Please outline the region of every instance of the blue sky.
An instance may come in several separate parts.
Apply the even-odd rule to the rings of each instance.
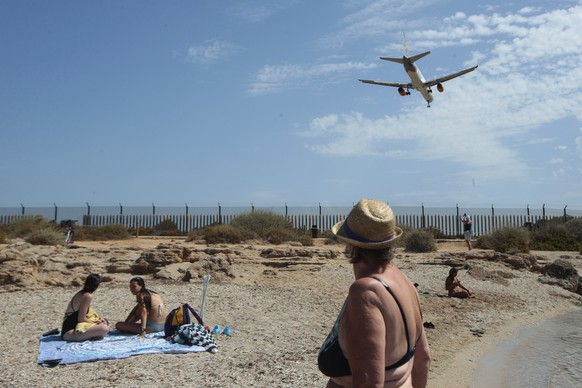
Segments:
[[[0,1],[0,206],[113,204],[282,203],[352,203],[363,197],[384,199],[394,205],[526,207],[582,208],[582,5],[580,1],[479,2],[434,0],[408,2],[383,0],[307,1],[53,1]],[[436,93],[430,109],[417,91],[403,98],[392,88],[361,84],[358,78],[397,82],[409,81],[401,65],[379,60],[379,56],[401,57],[405,31],[410,56],[430,49],[432,53],[416,62],[427,80],[479,64],[478,70],[444,84],[445,93]]]

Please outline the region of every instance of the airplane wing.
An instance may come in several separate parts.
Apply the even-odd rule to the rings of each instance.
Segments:
[[[427,87],[431,87],[444,82],[463,75],[470,72],[475,70],[478,66],[478,65],[458,72],[453,74],[427,81],[423,84]]]
[[[410,83],[404,83],[384,82],[375,81],[371,80],[359,79],[360,82],[377,85],[395,87],[409,88],[413,88],[412,84]]]

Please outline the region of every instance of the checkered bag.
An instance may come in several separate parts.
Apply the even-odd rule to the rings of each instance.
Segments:
[[[172,337],[172,342],[187,345],[194,345],[202,347],[207,351],[213,353],[218,353],[218,347],[213,336],[200,324],[196,323],[186,324],[179,326]]]

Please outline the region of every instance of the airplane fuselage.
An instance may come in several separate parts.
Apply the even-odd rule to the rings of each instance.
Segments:
[[[433,101],[433,97],[431,91],[424,84],[426,81],[424,77],[418,67],[406,57],[404,55],[403,60],[403,65],[405,70],[411,81],[413,88],[419,92],[427,102],[429,105]]]

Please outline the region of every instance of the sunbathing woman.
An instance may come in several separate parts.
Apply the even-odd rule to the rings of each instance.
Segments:
[[[146,288],[142,277],[136,277],[130,280],[130,292],[136,296],[137,303],[124,322],[117,322],[116,327],[119,331],[127,333],[138,334],[143,337],[148,333],[159,332],[164,330],[164,326],[166,314],[162,298],[157,293]]]
[[[445,285],[446,288],[450,297],[464,298],[468,298],[474,296],[471,290],[467,288],[462,285],[457,277],[458,272],[458,268],[450,268],[449,275],[446,280]]]
[[[101,277],[97,274],[90,274],[86,279],[83,289],[76,293],[68,304],[62,326],[61,337],[64,341],[81,342],[87,340],[96,340],[101,339],[109,332],[109,326],[107,320],[101,319],[97,313],[90,306],[93,296],[101,281]]]

